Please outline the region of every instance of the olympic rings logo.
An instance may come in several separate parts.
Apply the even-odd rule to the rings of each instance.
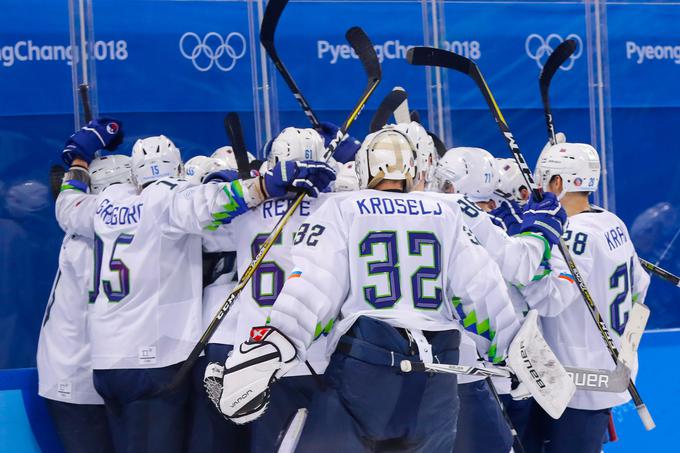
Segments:
[[[549,34],[545,39],[541,36],[535,33],[528,36],[525,42],[525,49],[528,56],[535,61],[541,70],[547,59],[556,47],[562,42],[567,39],[573,39],[577,41],[577,48],[574,54],[570,56],[569,60],[562,65],[561,69],[567,71],[571,69],[578,58],[582,55],[583,47],[581,38],[575,34],[570,34],[563,40],[561,36],[555,33]]]
[[[198,34],[191,32],[186,32],[181,37],[179,43],[179,48],[182,56],[191,61],[194,67],[199,71],[204,72],[208,71],[214,66],[224,72],[228,72],[233,69],[237,61],[245,55],[247,49],[246,45],[246,41],[243,35],[237,32],[231,32],[224,38],[216,32],[209,32],[201,39]]]

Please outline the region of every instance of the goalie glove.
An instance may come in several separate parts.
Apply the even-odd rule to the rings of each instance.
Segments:
[[[227,360],[224,367],[223,386],[219,399],[219,410],[229,419],[238,424],[243,424],[255,420],[264,413],[270,398],[270,385],[297,365],[296,350],[291,341],[276,328],[267,326],[252,327],[250,339],[240,345]],[[214,373],[221,371],[209,365],[204,381],[208,379],[214,379]],[[208,377],[208,372],[213,374]]]

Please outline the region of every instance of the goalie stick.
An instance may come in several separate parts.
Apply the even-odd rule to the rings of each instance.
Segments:
[[[379,105],[370,123],[369,132],[372,133],[382,129],[387,123],[390,117],[394,114],[396,109],[407,100],[407,93],[402,89],[395,88],[385,96]]]
[[[542,199],[543,195],[537,188],[530,170],[509,127],[477,65],[471,60],[458,54],[440,49],[427,47],[414,47],[407,52],[407,59],[410,64],[418,65],[444,67],[455,70],[468,76],[475,82],[484,97],[499,128],[513,154],[516,161],[521,170],[529,188],[538,200]],[[607,327],[563,239],[561,237],[558,247],[566,262],[590,313],[615,364],[618,363],[618,351],[610,335]],[[629,378],[628,383],[628,390],[633,400],[639,415],[647,431],[654,428],[655,424],[634,383]]]
[[[250,168],[248,159],[248,155],[243,136],[243,132],[239,116],[236,112],[230,112],[225,116],[224,125],[226,133],[231,142],[231,144],[237,164],[238,174],[240,179],[245,179],[250,177]]]
[[[159,390],[155,395],[176,389],[190,372],[194,364],[243,289],[250,280],[268,252],[279,237],[283,229],[305,197],[305,193],[301,191],[294,199],[261,246],[257,254],[245,270],[238,283],[226,298],[186,360],[184,361],[168,386]],[[338,131],[335,138],[330,142],[323,155],[323,160],[327,161],[331,157],[337,146],[344,137],[381,81],[381,69],[377,55],[369,38],[360,27],[352,27],[346,33],[346,38],[357,55],[365,71],[368,81],[363,93],[354,107]]]
[[[260,41],[265,50],[300,105],[304,113],[311,123],[314,129],[320,130],[321,126],[320,122],[289,72],[278,55],[274,41],[274,37],[277,26],[281,16],[289,0],[270,0],[267,4],[262,21],[260,33]]]
[[[544,112],[549,141],[552,146],[556,143],[554,121],[550,105],[549,92],[551,82],[553,77],[561,66],[577,49],[577,44],[575,40],[570,39],[564,41],[559,45],[555,49],[546,62],[539,76],[539,86]],[[670,282],[676,286],[680,287],[680,278],[666,270],[650,262],[640,258],[641,265],[650,272],[659,277]]]

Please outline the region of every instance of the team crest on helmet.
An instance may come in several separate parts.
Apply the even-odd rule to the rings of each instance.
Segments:
[[[582,178],[577,177],[577,178],[574,179],[574,186],[579,187],[581,186],[583,182]]]
[[[119,129],[119,125],[115,122],[111,122],[107,124],[106,129],[109,134],[115,134],[117,133]]]

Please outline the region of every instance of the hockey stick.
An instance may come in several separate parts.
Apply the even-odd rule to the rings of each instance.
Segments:
[[[320,122],[289,72],[278,55],[274,41],[274,37],[277,26],[281,16],[289,0],[270,0],[267,4],[262,21],[260,33],[260,41],[265,50],[300,105],[304,113],[311,123],[314,129],[320,130],[321,126]]]
[[[432,138],[435,148],[439,157],[443,157],[447,150],[446,146],[440,138],[435,134],[433,132],[427,131],[428,135]],[[410,120],[418,123],[422,125],[421,119],[419,114],[417,110],[412,110],[410,113]]]
[[[544,66],[540,74],[539,81],[539,86],[543,105],[549,140],[551,144],[555,144],[555,131],[549,99],[549,92],[550,84],[554,75],[564,62],[576,51],[577,45],[576,40],[570,39],[564,41],[558,45],[549,57]]]
[[[496,402],[511,433],[513,437],[513,453],[525,453],[525,451],[518,432],[515,427],[499,395],[491,378],[487,377],[485,380],[490,391]]]
[[[513,154],[515,159],[521,170],[529,188],[538,200],[543,199],[543,194],[537,188],[530,170],[518,146],[512,133],[478,67],[473,61],[455,53],[436,48],[422,47],[410,48],[407,54],[407,59],[411,64],[419,65],[445,67],[465,74],[474,81],[482,93],[500,130]],[[566,262],[592,317],[615,364],[618,362],[618,352],[610,335],[607,327],[563,239],[561,237],[558,247]],[[629,378],[628,385],[628,390],[633,400],[639,415],[646,430],[652,430],[655,425],[647,408],[640,396],[634,383]]]
[[[86,82],[79,85],[78,89],[83,109],[83,112],[86,124],[93,120],[93,115],[91,106],[89,98],[89,86]]]
[[[549,141],[554,145],[556,141],[554,122],[549,99],[549,91],[551,82],[553,77],[559,68],[577,49],[577,44],[575,40],[571,39],[564,41],[555,49],[546,62],[539,76],[539,86],[544,112]],[[680,287],[680,278],[648,261],[640,258],[641,265],[652,273],[670,282],[676,286]]]
[[[657,266],[650,262],[640,258],[640,262],[643,267],[650,272],[656,275],[678,287],[680,287],[680,277],[679,277],[664,269]]]
[[[407,94],[403,89],[399,90],[395,89],[391,91],[383,98],[371,120],[369,130],[370,133],[376,132],[386,125],[389,119],[394,113],[397,108],[407,99]]]
[[[564,367],[578,389],[582,390],[618,393],[626,390],[630,374],[629,370],[622,364],[618,364],[616,369],[612,371],[571,367]],[[515,381],[517,378],[513,370],[508,367],[499,366],[491,364],[481,367],[435,363],[427,364],[427,363],[404,360],[399,364],[402,372],[434,372],[463,375],[475,376],[508,378]]]
[[[248,283],[270,249],[278,239],[283,229],[305,197],[305,192],[301,192],[294,199],[261,246],[257,254],[245,270],[238,283],[226,298],[197,343],[174,377],[171,383],[156,394],[176,389],[190,372],[197,359],[244,288]],[[330,142],[323,155],[323,160],[327,161],[331,157],[337,146],[344,137],[381,81],[381,69],[377,55],[370,40],[360,27],[351,27],[346,34],[346,38],[357,55],[364,68],[368,81],[367,85],[357,103],[338,131],[335,138]]]
[[[410,117],[411,121],[417,122],[422,124],[421,122],[421,118],[419,112],[416,110],[412,110],[410,113]]]
[[[230,139],[237,165],[238,173],[240,179],[245,179],[250,177],[250,168],[248,160],[248,155],[243,136],[243,132],[239,116],[234,112],[230,112],[225,116],[224,123],[225,130],[229,139]]]

